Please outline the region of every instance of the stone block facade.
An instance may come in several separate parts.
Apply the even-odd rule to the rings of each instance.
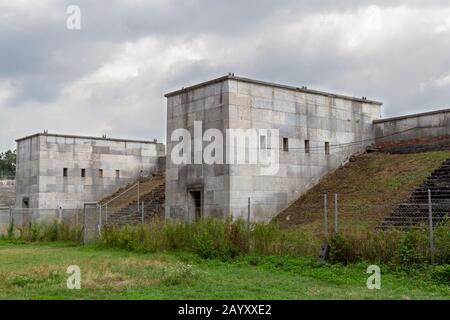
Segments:
[[[85,202],[96,202],[115,191],[119,188],[137,179],[140,175],[145,176],[152,171],[157,170],[165,153],[164,145],[156,142],[89,137],[52,134],[37,134],[17,140],[16,198],[15,206],[21,208],[55,209],[61,207],[65,209],[74,209],[82,207]]]
[[[381,118],[381,103],[363,98],[360,99],[301,88],[292,87],[232,76],[226,76],[167,94],[167,148],[166,171],[166,217],[192,220],[196,215],[222,217],[247,218],[248,198],[251,202],[251,221],[266,221],[273,217],[317,182],[326,174],[347,161],[352,154],[362,151],[374,141],[373,120]],[[189,130],[192,140],[190,145],[195,145],[195,121],[202,121],[202,133],[209,129],[218,129],[226,138],[226,130],[231,129],[255,130],[259,132],[275,129],[279,134],[279,170],[274,174],[261,174],[262,164],[241,163],[207,164],[175,164],[171,158],[172,151],[182,140],[172,136],[175,130],[182,128]],[[266,142],[258,133],[258,149]],[[223,144],[225,154],[230,142],[225,138]],[[203,150],[210,141],[201,141]],[[196,151],[192,148],[192,159]]]
[[[0,180],[0,208],[3,207],[8,207],[14,205],[15,199],[15,180]]]

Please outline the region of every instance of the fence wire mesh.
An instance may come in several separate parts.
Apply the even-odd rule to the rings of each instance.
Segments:
[[[303,198],[291,204],[287,209],[280,207],[280,202],[276,198],[254,197],[239,199],[231,204],[241,208],[245,205],[246,209],[242,216],[249,226],[253,223],[254,217],[261,208],[265,210],[272,209],[280,213],[275,220],[282,225],[289,226],[297,225],[306,228],[312,237],[324,239],[329,239],[331,235],[341,231],[353,229],[360,227],[376,232],[393,228],[407,230],[411,229],[424,228],[429,230],[430,244],[433,238],[433,229],[440,224],[449,222],[450,210],[450,201],[440,196],[433,197],[432,190],[428,191],[424,194],[411,196],[404,202],[393,204],[387,200],[385,205],[380,205],[380,201],[368,202],[362,202],[358,199],[349,198],[344,194],[337,195],[332,193],[312,198]],[[151,194],[141,195],[142,185],[136,184],[107,201],[101,204],[93,203],[85,204],[83,209],[39,209],[0,207],[0,232],[4,232],[11,223],[17,226],[22,226],[34,222],[50,222],[57,220],[82,227],[85,242],[90,242],[98,237],[103,228],[110,226],[122,226],[127,225],[150,224],[155,220],[163,216],[165,206],[163,201],[157,203],[158,198]]]
[[[64,221],[71,225],[78,225],[80,220],[82,209],[49,209],[27,208],[0,207],[0,234],[4,234],[5,230],[12,224],[17,227],[23,227],[28,225],[31,223],[52,223],[55,221]]]

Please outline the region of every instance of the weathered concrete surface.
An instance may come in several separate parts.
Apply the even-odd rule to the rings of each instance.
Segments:
[[[374,136],[372,121],[380,118],[381,103],[304,89],[295,88],[229,76],[167,94],[167,147],[166,180],[166,217],[192,219],[191,208],[193,202],[191,190],[200,190],[203,215],[247,217],[247,197],[251,198],[251,220],[256,221],[267,220],[273,217],[316,183],[324,175],[340,166],[353,154],[364,150],[366,146],[373,142]],[[279,129],[280,149],[284,138],[288,138],[289,151],[280,151],[279,170],[276,175],[260,175],[261,164],[197,164],[175,165],[171,160],[171,151],[178,142],[170,142],[174,129],[183,128],[189,129],[193,140],[194,134],[194,121],[203,121],[203,132],[211,127],[222,131],[235,128],[246,129]],[[304,152],[305,140],[309,140],[310,153]],[[330,154],[325,154],[325,141],[331,145]],[[203,141],[203,148],[210,143]]]
[[[203,211],[209,215],[223,217],[228,214],[230,205],[229,200],[230,191],[228,171],[230,167],[224,164],[205,165],[207,164],[174,165],[169,154],[166,159],[166,217],[189,219],[189,209],[192,205],[193,201],[188,190],[201,191]],[[167,105],[167,153],[170,153],[176,142],[171,142],[172,131],[179,128],[189,129],[193,138],[194,134],[194,121],[203,120],[203,130],[212,129],[218,129],[222,131],[229,126],[228,90],[228,82],[224,81],[198,90],[168,98]]]
[[[14,205],[15,199],[15,180],[0,180],[0,207],[7,207],[13,205]]]
[[[378,120],[374,121],[374,128],[376,139],[376,147],[388,152],[399,153],[418,152],[447,149],[450,149],[450,109],[429,112],[398,117]]]
[[[86,202],[98,201],[106,195],[134,180],[140,175],[146,175],[157,169],[165,152],[164,145],[155,142],[99,138],[49,134],[38,134],[17,140],[16,207],[25,207],[24,199],[28,199],[30,208],[53,209],[60,207],[67,209],[73,209],[81,207]],[[63,176],[63,168],[67,168],[67,176]],[[85,177],[81,173],[83,168],[85,172]],[[119,170],[118,176],[115,170]]]

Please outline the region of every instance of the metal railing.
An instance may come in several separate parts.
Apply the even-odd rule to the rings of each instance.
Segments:
[[[98,204],[98,208],[101,221],[102,224],[108,224],[108,220],[112,215],[121,214],[121,213],[125,215],[130,213],[127,211],[139,212],[143,209],[140,208],[141,205],[140,200],[140,183],[139,181],[129,187],[104,203]],[[130,209],[130,205],[134,203],[136,201],[136,210],[132,206]]]

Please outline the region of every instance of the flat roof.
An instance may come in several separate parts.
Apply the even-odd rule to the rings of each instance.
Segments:
[[[374,124],[379,123],[401,120],[405,119],[431,115],[442,113],[449,113],[450,111],[450,109],[442,109],[438,110],[432,111],[427,112],[412,114],[401,116],[394,117],[381,119],[375,120],[373,122]]]
[[[67,138],[84,139],[110,141],[121,142],[142,143],[152,144],[156,144],[158,143],[156,140],[154,141],[139,140],[127,139],[107,138],[90,136],[70,135],[61,134],[45,133],[38,133],[31,135],[20,138],[15,140],[17,142],[35,137],[40,136],[47,136],[58,137]]]
[[[213,84],[225,81],[226,80],[234,80],[249,83],[262,85],[274,87],[289,90],[300,92],[320,95],[328,97],[337,98],[355,101],[372,104],[382,105],[383,103],[378,101],[359,98],[338,94],[330,93],[328,92],[310,89],[303,87],[297,87],[286,85],[263,81],[242,77],[231,75],[227,75],[221,77],[197,84],[174,91],[165,94],[165,97],[169,97],[190,91],[191,90],[196,89]]]

